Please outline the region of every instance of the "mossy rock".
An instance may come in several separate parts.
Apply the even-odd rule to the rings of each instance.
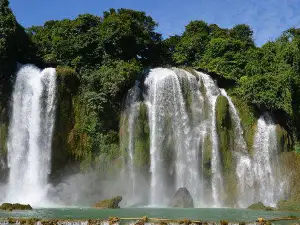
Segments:
[[[222,158],[222,162],[225,170],[230,170],[232,167],[232,154],[230,150],[234,143],[234,133],[231,118],[229,107],[229,103],[226,97],[224,96],[218,96],[216,104],[216,108],[217,130],[219,138],[219,142],[220,150]]]
[[[254,137],[256,132],[257,124],[257,120],[260,114],[254,107],[248,104],[237,96],[231,95],[231,98],[239,114],[241,120],[241,124],[243,128],[244,132],[244,136],[248,149],[248,151],[251,155],[253,152],[253,145]]]
[[[202,147],[204,148],[203,155],[203,172],[205,179],[210,180],[211,178],[212,172],[211,174],[211,169],[212,151],[212,143],[209,135],[207,135],[204,140],[204,143]],[[201,149],[198,150],[202,151]],[[201,165],[200,163],[199,165]]]
[[[296,197],[291,198],[287,200],[282,200],[277,203],[277,208],[278,210],[287,211],[300,211],[300,196],[296,196]]]
[[[9,211],[16,210],[32,210],[32,208],[29,204],[25,205],[27,204],[13,203],[15,204],[9,203],[3,203],[0,207],[1,210],[5,210]]]
[[[281,152],[287,152],[291,150],[292,143],[292,139],[290,135],[288,133],[282,126],[278,125],[276,127],[277,140],[277,144]]]
[[[255,203],[249,206],[247,209],[254,210],[262,210],[269,211],[273,211],[276,209],[274,208],[269,206],[265,206],[262,202],[257,202],[259,203]]]
[[[135,125],[135,135],[134,144],[135,148],[134,153],[134,163],[138,170],[139,169],[144,168],[148,171],[149,170],[150,162],[150,130],[148,122],[148,117],[147,108],[146,104],[142,103],[140,104],[139,115]]]
[[[119,203],[122,201],[122,197],[121,196],[117,196],[115,197],[114,197],[110,199],[105,199],[100,201],[93,206],[93,207],[101,209],[113,208],[112,209],[120,208],[119,205]]]
[[[59,78],[59,83],[61,87],[61,88],[65,88],[70,94],[76,94],[78,90],[80,83],[80,81],[78,75],[74,69],[70,67],[64,66],[57,66],[56,70],[58,78]]]
[[[221,95],[217,98],[216,107],[216,117],[218,125],[218,128],[231,128],[231,120],[229,108],[229,103],[226,97]]]

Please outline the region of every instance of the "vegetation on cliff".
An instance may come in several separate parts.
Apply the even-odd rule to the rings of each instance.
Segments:
[[[105,11],[101,17],[88,14],[83,14],[72,20],[68,19],[47,21],[43,26],[35,26],[25,29],[18,24],[9,6],[8,0],[0,0],[0,90],[1,110],[6,115],[1,116],[1,130],[7,131],[7,106],[14,79],[13,75],[16,68],[16,62],[25,63],[34,63],[41,66],[53,66],[57,68],[58,77],[57,112],[53,143],[53,172],[70,161],[78,161],[82,169],[97,168],[104,172],[115,173],[114,167],[121,167],[121,152],[119,148],[119,124],[124,97],[137,78],[141,80],[149,67],[162,66],[177,66],[183,68],[190,67],[207,72],[218,81],[219,86],[227,88],[240,113],[248,147],[252,145],[257,113],[268,110],[274,115],[280,125],[278,129],[278,140],[283,149],[287,151],[296,146],[300,136],[300,88],[300,29],[292,28],[284,32],[277,40],[268,42],[260,48],[255,46],[253,39],[253,32],[249,26],[244,24],[237,25],[230,29],[221,28],[215,24],[208,24],[203,21],[192,21],[186,27],[182,35],[171,36],[163,41],[161,34],[156,31],[157,23],[143,12],[127,9]],[[232,158],[228,149],[232,142],[232,129],[228,115],[228,102],[223,98],[219,98],[217,103],[218,131],[221,143],[221,149],[225,171],[229,171],[232,166]],[[137,147],[134,161],[140,168],[149,163],[149,130],[145,106],[141,106],[140,119],[137,123],[136,135],[140,137],[135,143]],[[210,140],[205,141],[207,147],[204,160],[205,174],[209,176],[209,167],[211,159]],[[5,132],[1,132],[1,140],[5,140]],[[183,96],[189,101],[190,96]],[[165,157],[171,158],[172,154]]]

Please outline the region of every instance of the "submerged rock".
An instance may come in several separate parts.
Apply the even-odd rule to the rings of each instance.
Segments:
[[[114,197],[110,199],[105,199],[100,201],[93,206],[93,207],[101,209],[111,208],[116,209],[116,208],[120,208],[119,204],[122,200],[122,197],[121,196],[118,196]]]
[[[3,203],[0,207],[1,210],[6,210],[10,211],[15,210],[32,210],[32,208],[28,203],[27,205],[25,204],[13,203],[15,204],[9,203]]]
[[[171,207],[188,208],[193,208],[194,206],[193,199],[189,191],[185,188],[179,188],[175,194],[172,200],[170,205]]]
[[[260,210],[273,211],[276,209],[274,208],[269,206],[265,206],[262,202],[257,202],[259,203],[255,203],[247,207],[249,208],[246,209],[256,210]]]

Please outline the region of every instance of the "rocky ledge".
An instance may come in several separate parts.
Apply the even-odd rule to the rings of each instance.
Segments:
[[[122,197],[121,196],[117,196],[115,197],[114,197],[110,199],[105,199],[98,202],[92,207],[102,209],[111,208],[113,209],[120,208],[119,204],[122,200]]]

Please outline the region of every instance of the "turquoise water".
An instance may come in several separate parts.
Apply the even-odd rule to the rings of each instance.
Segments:
[[[285,212],[261,211],[242,209],[233,209],[229,208],[213,209],[200,208],[196,209],[161,208],[135,208],[113,209],[104,209],[82,208],[43,208],[39,209],[35,209],[31,211],[15,211],[9,212],[0,210],[0,218],[25,218],[32,217],[42,219],[107,219],[111,216],[122,218],[133,218],[146,216],[149,218],[157,218],[180,219],[187,218],[191,220],[214,221],[225,220],[233,222],[235,221],[254,222],[258,217],[262,217],[266,219],[277,218],[275,217],[295,216],[300,217],[300,212]],[[290,220],[287,224],[291,224]]]

